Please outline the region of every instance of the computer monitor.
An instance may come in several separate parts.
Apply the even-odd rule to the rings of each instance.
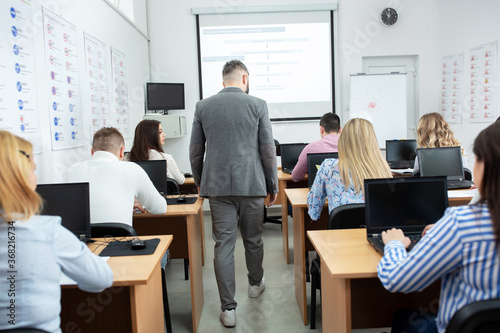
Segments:
[[[155,111],[160,110],[164,111],[164,114],[168,114],[169,110],[181,110],[185,109],[185,104],[184,83],[157,83],[147,82],[146,85],[146,92],[147,110],[153,110]]]
[[[459,147],[442,147],[440,148],[419,148],[417,151],[419,166],[421,176],[447,176],[448,180],[459,180],[464,179],[464,172],[462,163],[461,148]]]
[[[304,148],[308,144],[302,143],[293,143],[289,144],[280,144],[281,155],[281,159],[282,171],[287,173],[291,173],[298,161],[300,154]]]
[[[395,169],[400,168],[413,168],[415,161],[416,154],[417,144],[416,140],[386,140],[386,159],[390,166],[390,167]]]
[[[89,241],[91,237],[90,218],[90,210],[89,183],[61,183],[57,184],[42,184],[38,185],[36,191],[43,200],[43,207],[41,215],[53,215],[62,217],[62,225],[72,232],[81,240],[85,242]]]
[[[153,184],[160,193],[167,193],[167,187],[166,164],[166,160],[149,160],[147,161],[136,161],[134,162],[143,168],[148,175]]]
[[[309,188],[311,188],[314,182],[319,167],[325,159],[334,158],[338,158],[338,153],[336,152],[330,152],[326,153],[308,153],[307,155],[308,177],[308,184]]]

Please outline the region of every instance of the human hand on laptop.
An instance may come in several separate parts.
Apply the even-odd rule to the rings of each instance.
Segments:
[[[409,247],[411,243],[411,240],[407,237],[406,237],[401,229],[392,228],[392,229],[385,231],[382,232],[382,239],[384,243],[385,244],[386,244],[390,241],[394,240],[398,240],[402,242],[403,243],[405,248]]]
[[[434,224],[430,224],[428,225],[424,228],[424,229],[422,233],[422,238],[426,233],[426,232],[434,226]]]
[[[133,209],[134,213],[139,213],[139,212],[143,213],[147,211],[146,210],[142,204],[136,199],[134,199],[134,204]]]

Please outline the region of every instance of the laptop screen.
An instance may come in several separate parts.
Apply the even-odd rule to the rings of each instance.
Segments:
[[[399,161],[414,161],[416,156],[416,152],[417,146],[416,140],[386,140],[386,159],[388,162]]]
[[[419,163],[420,173],[421,176],[446,176],[451,180],[464,179],[464,173],[462,163],[461,151],[460,147],[446,147],[444,148],[421,148],[417,149]]]
[[[374,233],[378,234],[392,227],[401,229],[405,232],[421,232],[426,225],[434,223],[442,217],[448,205],[448,201],[446,177],[405,177],[403,178],[381,179],[371,179],[365,180],[365,205],[367,232],[369,236]]]
[[[331,152],[329,153],[311,153],[307,154],[308,177],[308,184],[309,188],[311,188],[313,184],[318,170],[321,164],[325,159],[332,158],[338,158],[338,153],[336,152]]]
[[[153,184],[159,192],[163,193],[167,193],[167,187],[166,164],[166,160],[151,160],[147,161],[138,161],[134,162],[143,168],[148,175]]]
[[[293,169],[297,163],[301,152],[307,144],[303,143],[295,143],[293,144],[280,144],[281,156],[281,160],[282,168],[284,168]]]
[[[47,184],[37,185],[36,190],[43,200],[43,207],[41,215],[53,215],[62,217],[62,225],[77,236],[80,240],[84,241],[91,238],[90,220],[89,183],[62,183],[58,184]]]

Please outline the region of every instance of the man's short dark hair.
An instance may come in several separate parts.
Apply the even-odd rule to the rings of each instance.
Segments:
[[[124,139],[122,135],[118,129],[111,127],[104,127],[99,130],[94,134],[92,146],[93,151],[106,151],[114,153],[118,152],[124,145]]]
[[[334,113],[330,112],[328,112],[322,116],[320,120],[320,124],[324,129],[326,133],[338,133],[340,129],[340,119],[338,115]]]
[[[249,72],[246,66],[239,60],[234,59],[236,60],[227,61],[223,68],[222,74],[223,78],[224,79],[235,71],[235,70],[240,69],[244,70],[248,75],[249,73]]]

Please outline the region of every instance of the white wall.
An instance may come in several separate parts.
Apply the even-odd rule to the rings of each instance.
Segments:
[[[440,57],[451,54],[464,53],[464,84],[469,84],[470,66],[467,66],[471,48],[494,41],[500,40],[500,21],[498,18],[500,11],[500,2],[493,0],[477,0],[472,2],[463,0],[440,0],[440,24],[439,28],[440,50]],[[455,135],[462,144],[469,156],[469,166],[472,168],[474,160],[472,150],[473,141],[480,131],[489,125],[489,123],[469,123],[467,116],[467,110],[464,110],[464,116],[462,119],[462,124],[452,124],[450,125],[454,131]],[[463,101],[471,99],[467,90],[462,96]],[[496,92],[498,97],[498,88]]]

